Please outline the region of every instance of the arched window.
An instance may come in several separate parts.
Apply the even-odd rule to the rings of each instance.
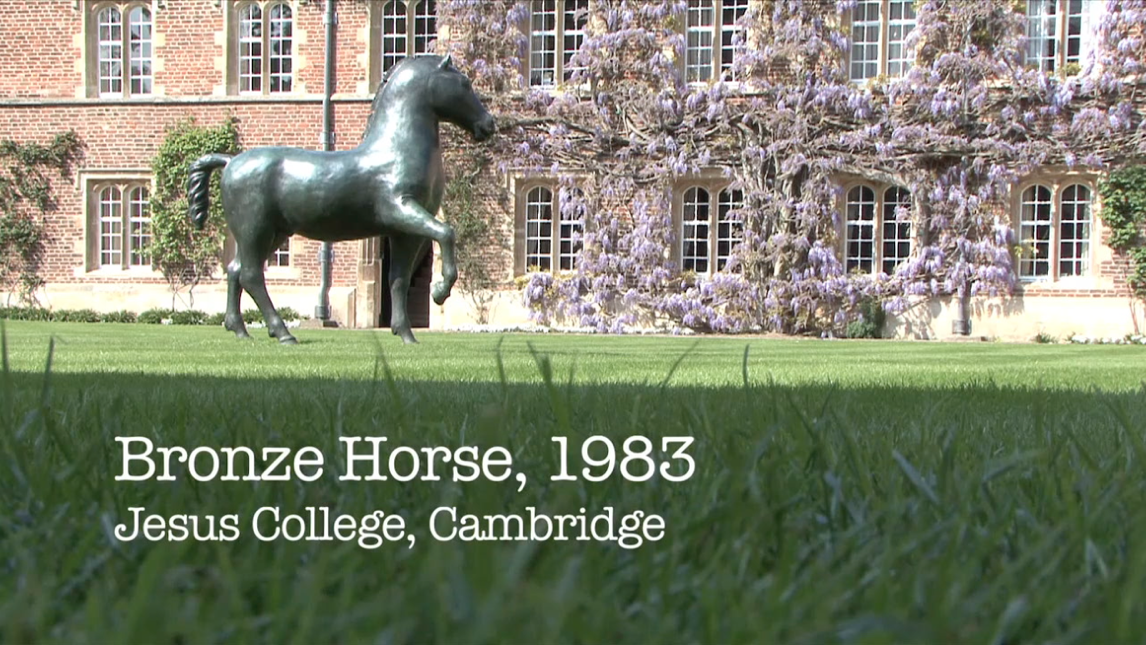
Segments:
[[[98,246],[97,263],[100,268],[128,269],[134,267],[151,267],[151,259],[148,249],[151,239],[151,216],[149,202],[149,188],[142,184],[131,183],[100,186],[97,195]]]
[[[381,63],[383,73],[387,72],[403,58],[408,56],[409,31],[408,26],[408,16],[406,3],[399,0],[392,0],[382,5],[381,20]]]
[[[585,214],[582,190],[578,187],[566,187],[556,190],[549,186],[535,186],[524,193],[525,198],[523,223],[525,231],[522,268],[526,271],[575,271],[583,247],[582,236],[584,230]]]
[[[151,94],[153,85],[153,24],[151,10],[142,5],[114,5],[100,8],[96,15],[96,66],[99,92],[100,96],[134,96]]]
[[[404,58],[432,53],[433,43],[437,37],[437,8],[435,0],[390,0],[381,4],[380,19],[380,60],[382,73],[386,73]]]
[[[290,7],[285,3],[270,3],[265,6],[252,2],[240,6],[238,13],[238,83],[240,93],[289,93],[293,87],[293,15]]]
[[[1021,249],[1018,264],[1019,278],[1033,281],[1085,276],[1091,273],[1091,237],[1093,233],[1092,188],[1080,183],[1057,184],[1048,182],[1029,186],[1022,191],[1019,206],[1019,238]]]
[[[705,186],[695,185],[686,187],[681,195],[680,209],[680,270],[701,273],[726,270],[738,246],[743,242],[746,216],[743,190],[726,185],[721,186],[713,180]]]
[[[123,36],[122,13],[117,7],[109,7],[100,11],[98,15],[98,22],[99,82],[101,95],[123,93]]]
[[[683,270],[699,273],[706,273],[709,269],[710,203],[710,193],[701,187],[691,187],[684,192],[682,219],[682,250],[681,254]]]
[[[845,251],[846,271],[858,270],[867,274],[873,271],[875,259],[875,225],[876,205],[874,189],[861,185],[853,187],[848,193],[846,208]]]

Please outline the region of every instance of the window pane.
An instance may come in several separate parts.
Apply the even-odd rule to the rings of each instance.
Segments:
[[[147,188],[138,186],[131,189],[129,195],[129,216],[128,220],[129,230],[129,266],[136,267],[147,267],[151,265],[151,259],[147,248],[151,240],[151,218],[149,206],[149,192]]]
[[[99,266],[122,268],[123,264],[123,212],[122,193],[118,187],[107,187],[100,192],[98,213],[99,217]]]
[[[553,202],[553,194],[549,189],[542,187],[537,187],[528,192],[526,207],[526,249],[525,266],[527,270],[549,271],[552,267]]]
[[[1058,0],[1027,0],[1027,22],[1026,35],[1027,39],[1026,56],[1026,63],[1044,72],[1053,72],[1056,68],[1057,36],[1056,7]]]
[[[906,45],[907,37],[915,27],[916,20],[914,4],[916,0],[891,0],[889,6],[890,16],[888,24],[887,53],[887,74],[892,77],[902,77],[911,66],[914,58],[913,52],[909,51]]]
[[[723,270],[731,258],[734,250],[743,240],[743,215],[739,210],[743,208],[743,194],[741,190],[727,189],[720,192],[718,200],[717,237],[716,243],[717,247],[716,267],[718,271]]]
[[[407,55],[407,8],[405,3],[399,0],[392,0],[383,4],[381,23],[382,30],[381,37],[381,62],[383,74],[394,67],[401,59]]]
[[[849,191],[847,201],[845,244],[846,270],[850,271],[856,269],[865,273],[872,273],[874,261],[875,192],[867,186],[856,186]]]
[[[277,4],[271,6],[269,28],[269,47],[270,51],[269,62],[269,92],[290,92],[292,87],[292,60],[293,26],[292,14],[290,8],[284,4]]]
[[[712,77],[712,68],[715,13],[712,0],[689,0],[687,15],[686,54],[686,80],[690,82],[709,81]]]
[[[709,269],[710,202],[709,192],[696,186],[687,190],[684,196],[682,218],[682,270],[700,273],[707,273]]]
[[[273,267],[290,267],[290,239],[288,238],[274,251],[268,260],[268,266]]]
[[[742,30],[737,22],[746,12],[748,8],[748,0],[723,0],[722,4],[721,27],[721,72],[731,71],[735,52],[743,47],[743,43],[735,44]]]
[[[1091,232],[1091,190],[1085,186],[1073,185],[1064,189],[1060,205],[1059,244],[1059,276],[1083,276],[1089,274],[1089,244]]]
[[[911,223],[910,219],[911,199],[910,193],[906,188],[894,187],[885,191],[883,205],[881,271],[889,275],[893,274],[898,266],[910,257],[911,245]]]
[[[240,13],[239,62],[239,90],[245,92],[262,92],[263,51],[262,10],[258,5],[251,4],[244,7]]]
[[[437,37],[436,19],[436,0],[422,0],[415,5],[414,12],[413,55],[421,55],[431,53],[431,44]]]
[[[859,0],[853,10],[851,45],[850,76],[851,80],[858,81],[875,77],[878,73],[879,39],[880,23],[879,10],[880,0]]]
[[[1020,276],[1026,278],[1047,278],[1050,273],[1050,245],[1052,221],[1052,211],[1051,190],[1044,186],[1032,186],[1023,191],[1020,218],[1020,242],[1023,246],[1023,254],[1020,260]]]
[[[556,82],[557,16],[556,7],[556,0],[533,0],[531,7],[530,58],[530,86],[553,86]]]
[[[100,95],[113,94],[121,94],[123,90],[123,34],[122,15],[117,8],[107,8],[99,12],[97,19],[98,43],[97,52],[99,91]]]
[[[151,94],[153,81],[152,72],[152,18],[150,10],[140,7],[135,7],[129,15],[130,77],[130,91],[132,95]]]
[[[583,193],[579,188],[574,188],[568,191],[564,190],[560,191],[561,202],[560,207],[561,218],[558,234],[559,241],[558,258],[559,270],[575,270],[579,254],[583,246],[581,238],[584,226]]]
[[[1083,24],[1083,0],[1069,0],[1067,10],[1065,63],[1082,63],[1081,59]]]
[[[572,65],[571,60],[579,51],[585,39],[585,28],[588,23],[589,0],[565,0],[564,5],[562,38],[563,42],[562,51],[562,76],[565,81],[570,81],[575,73],[582,68]]]

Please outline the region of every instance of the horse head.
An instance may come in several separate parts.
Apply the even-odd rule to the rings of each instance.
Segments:
[[[439,119],[452,123],[470,132],[476,141],[484,141],[493,136],[496,130],[496,122],[475,92],[470,79],[453,65],[451,56],[440,56],[427,55],[404,59],[387,74],[377,91],[371,121],[376,117],[384,99],[406,99],[416,94],[420,94]]]
[[[471,80],[453,65],[450,55],[441,58],[435,66],[435,72],[428,80],[430,95],[430,101],[441,118],[469,131],[477,141],[483,141],[492,137],[496,130],[495,120],[474,91]]]

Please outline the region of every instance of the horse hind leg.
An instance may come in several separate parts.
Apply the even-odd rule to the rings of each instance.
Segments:
[[[241,286],[252,296],[264,317],[269,335],[278,339],[281,344],[297,344],[297,340],[288,330],[284,322],[273,305],[265,286],[264,263],[266,258],[277,245],[268,246],[264,254],[259,249],[260,245],[245,244],[240,246],[238,254],[240,263],[239,276]]]
[[[407,309],[409,288],[413,275],[427,248],[428,240],[410,235],[393,235],[388,238],[390,263],[389,284],[391,299],[391,332],[402,339],[405,344],[418,343],[412,331]]]
[[[227,277],[227,297],[224,324],[225,329],[234,332],[237,338],[244,339],[249,339],[250,337],[241,313],[241,305],[242,287],[240,281],[241,264],[237,258],[229,263],[226,269]]]

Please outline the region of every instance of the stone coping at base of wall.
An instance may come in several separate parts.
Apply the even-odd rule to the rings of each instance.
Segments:
[[[738,334],[728,334],[720,333],[704,334],[691,329],[677,328],[625,327],[622,333],[601,332],[593,327],[577,327],[565,326],[472,324],[446,327],[438,331],[449,333],[506,333],[551,334],[615,335],[670,336],[709,336],[717,338],[812,340],[888,341],[909,342],[1003,342],[1020,344],[1035,343],[1039,341],[1002,341],[981,336],[957,336],[929,339],[901,338],[849,339],[837,337],[797,336],[771,333],[749,332]],[[1146,345],[1146,335],[1133,334],[1122,337],[1093,337],[1076,334],[1068,338],[1041,343],[1050,344]]]
[[[552,333],[575,334],[602,334],[596,327],[549,326],[535,325],[496,325],[490,324],[484,325],[474,324],[467,325],[444,327],[441,331],[448,332],[475,333],[531,333],[548,334]],[[698,333],[692,329],[680,328],[624,327],[621,335],[694,335]]]
[[[249,329],[261,329],[266,327],[266,322],[251,322],[244,325]],[[284,321],[284,325],[288,328],[299,328],[303,321],[299,320],[293,320],[291,321]],[[160,320],[160,324],[167,325],[174,325],[172,319],[168,318]],[[208,325],[175,325],[176,326],[210,326]],[[221,323],[220,328],[226,328]]]
[[[1118,345],[1127,344],[1133,344],[1146,345],[1146,336],[1137,334],[1128,336],[1123,338],[1107,337],[1091,337],[1077,334],[1061,342],[1068,342],[1072,344],[1101,344],[1105,345],[1114,344]]]

